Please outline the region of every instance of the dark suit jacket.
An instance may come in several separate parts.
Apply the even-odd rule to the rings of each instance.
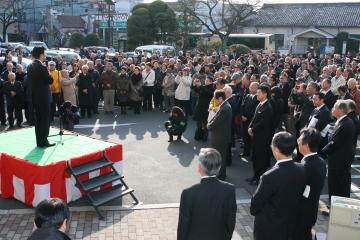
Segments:
[[[300,114],[299,119],[297,124],[298,130],[299,130],[306,126],[306,124],[314,108],[314,106],[312,102],[309,97],[303,93],[299,93],[301,94],[294,94],[293,97],[294,103],[299,106],[298,110],[300,110]]]
[[[340,97],[340,95],[338,99],[349,100],[353,100],[353,97],[350,92],[346,92],[344,96],[345,97]]]
[[[326,175],[326,164],[324,160],[317,154],[306,157],[304,157],[301,163],[304,165],[306,173],[306,185],[310,185],[310,192],[308,198],[302,197],[299,205],[298,216],[299,220],[300,220],[308,226],[312,226],[316,223],[318,211],[319,200],[322,189],[323,188]]]
[[[273,120],[272,118],[273,132],[280,124],[281,118],[284,113],[285,113],[284,110],[283,104],[284,106],[283,99],[281,98],[276,98],[276,100],[273,96],[270,100],[271,105],[273,109]]]
[[[3,86],[3,90],[7,100],[7,104],[13,104],[19,106],[22,104],[24,99],[23,100],[24,95],[22,86],[21,82],[17,81],[14,81],[14,85],[12,85],[10,81],[6,81]],[[11,96],[11,91],[17,92],[15,96]]]
[[[359,117],[356,112],[357,111],[353,111],[349,113],[348,112],[348,117],[353,121],[355,128],[355,132],[353,144],[355,145],[356,148],[357,140],[358,136],[360,132],[360,122]]]
[[[284,83],[286,84],[280,84],[281,92],[281,97],[283,100],[283,113],[289,113],[289,111],[288,100],[291,93],[291,85],[288,83]]]
[[[42,227],[44,228],[39,228],[33,231],[31,235],[28,239],[29,240],[67,240],[71,240],[66,234],[62,232],[55,228],[49,227]]]
[[[305,168],[299,164],[292,161],[286,161],[288,162],[279,163],[262,175],[259,185],[251,200],[250,213],[255,216],[254,227],[254,236],[256,240],[285,240],[292,234],[296,218],[297,206],[305,188],[306,177]]]
[[[219,180],[215,177],[211,177],[207,178],[203,178],[200,183],[184,190],[181,195],[179,218],[177,234],[177,240],[230,240],[234,231],[236,211],[237,209],[235,194],[235,187],[231,184]]]
[[[39,104],[46,105],[50,104],[51,100],[51,92],[50,85],[52,84],[53,80],[46,67],[38,60],[34,60],[28,67],[27,74],[28,72],[28,80],[32,90],[32,100],[33,104]]]
[[[333,107],[336,101],[337,100],[335,95],[333,94],[331,90],[329,90],[325,95],[325,103],[329,110],[331,110]]]
[[[325,105],[318,109],[314,109],[312,112],[306,125],[308,127],[313,118],[317,119],[316,125],[311,127],[313,127],[317,129],[320,133],[331,121],[331,114],[329,110],[326,105]]]
[[[354,158],[353,148],[353,144],[355,131],[355,127],[353,121],[348,117],[346,116],[335,126],[328,143],[323,149],[323,153],[327,154],[328,158],[328,169],[338,171],[348,171]]]
[[[231,107],[229,103],[225,101],[220,107],[217,112],[213,119],[209,122],[208,127],[211,144],[211,146],[226,146],[230,143],[231,139],[231,131],[232,115],[232,111]]]
[[[256,109],[253,117],[251,122],[250,123],[249,128],[252,128],[253,134],[253,144],[256,145],[269,145],[271,141],[273,129],[272,119],[273,115],[273,109],[269,100],[267,101],[261,105],[259,104]]]
[[[257,106],[259,102],[257,99],[256,95],[247,94],[243,99],[241,105],[241,116],[243,116],[247,118],[247,121],[245,121],[249,124],[251,121],[253,117]]]

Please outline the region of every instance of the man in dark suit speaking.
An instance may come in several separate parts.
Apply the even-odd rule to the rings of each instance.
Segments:
[[[28,79],[32,93],[32,100],[33,106],[35,113],[35,124],[36,142],[38,147],[50,147],[56,144],[50,144],[47,139],[49,133],[50,121],[50,112],[51,94],[50,85],[52,84],[53,80],[49,73],[48,69],[42,64],[45,59],[45,51],[44,47],[34,47],[32,53],[32,54],[35,59],[29,66],[27,71],[28,75]]]
[[[225,180],[226,176],[226,168],[227,150],[228,146],[231,141],[231,134],[232,114],[232,110],[230,104],[226,101],[226,96],[224,90],[216,90],[214,93],[214,99],[215,105],[219,106],[218,110],[212,120],[208,123],[207,127],[209,131],[209,135],[211,144],[211,147],[215,148],[221,155],[222,164],[218,176],[220,180]]]
[[[218,173],[223,161],[218,151],[211,148],[201,148],[198,161],[199,161],[198,170],[201,176],[201,182],[183,191],[181,197],[179,213],[179,218],[177,234],[177,240],[230,240],[234,231],[236,214],[237,208],[235,194],[235,189],[234,185],[219,180],[216,176]]]
[[[304,156],[301,162],[304,165],[306,174],[306,188],[298,206],[298,210],[297,219],[295,227],[295,231],[293,237],[294,240],[312,240],[312,228],[315,224],[317,219],[318,209],[320,196],[324,183],[326,175],[326,163],[317,153],[322,140],[322,138],[318,130],[314,128],[305,128],[301,130],[298,140],[299,151]]]
[[[269,170],[262,175],[259,185],[251,200],[250,213],[255,216],[254,227],[254,240],[287,240],[292,236],[294,229],[298,204],[305,188],[305,183],[306,177],[304,167],[293,161],[292,156],[294,150],[296,146],[296,139],[290,133],[284,132],[280,132],[274,135],[271,146],[273,154],[277,162],[274,167]]]

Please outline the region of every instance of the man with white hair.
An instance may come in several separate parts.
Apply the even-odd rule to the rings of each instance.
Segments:
[[[353,121],[347,116],[348,112],[348,103],[344,100],[337,100],[332,110],[332,114],[337,120],[334,127],[333,132],[330,137],[327,145],[322,149],[323,153],[327,154],[328,166],[328,180],[329,198],[330,202],[332,196],[350,197],[351,175],[351,163],[354,159],[353,142],[355,131],[355,127]]]
[[[357,82],[354,78],[350,78],[348,81],[347,85],[350,92],[353,97],[354,102],[356,103],[356,112],[358,116],[360,113],[360,91],[357,87]]]
[[[23,89],[21,83],[21,82],[15,80],[16,76],[15,77],[15,73],[11,72],[8,75],[8,81],[4,83],[3,90],[4,93],[6,97],[8,120],[9,124],[9,128],[13,128],[14,124],[14,114],[15,112],[15,117],[17,121],[17,126],[20,128],[23,120],[22,111],[23,93]]]
[[[88,74],[89,68],[87,65],[82,65],[82,70],[78,78],[76,85],[78,88],[78,96],[81,115],[82,119],[83,118],[85,117],[85,113],[87,113],[88,118],[91,118],[92,112],[92,98],[93,92],[91,76]]]
[[[6,69],[1,75],[1,80],[2,78],[4,82],[8,81],[8,77],[9,73],[14,71],[14,66],[12,62],[10,61],[11,62],[7,62],[6,65]]]
[[[179,212],[179,217],[177,235],[177,240],[197,240],[201,239],[212,240],[230,240],[234,231],[236,211],[237,209],[235,194],[235,186],[229,183],[221,181],[217,178],[222,162],[220,153],[216,150],[212,148],[201,148],[199,158],[198,170],[201,176],[201,181],[202,182],[182,191]]]

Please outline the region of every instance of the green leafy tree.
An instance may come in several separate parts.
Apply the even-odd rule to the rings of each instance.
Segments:
[[[129,18],[128,21],[128,25],[127,29],[128,35],[128,47],[129,49],[133,49],[140,45],[149,44],[153,42],[155,38],[155,30],[151,20],[151,16],[149,10],[145,8],[137,8]]]
[[[342,53],[343,43],[343,42],[348,40],[349,36],[349,33],[347,32],[339,32],[336,37],[336,41],[335,52],[342,54],[340,53]]]
[[[236,52],[237,55],[240,55],[249,53],[252,50],[249,47],[243,44],[234,44],[229,46],[229,50],[232,51]]]
[[[174,36],[176,29],[177,31],[178,24],[177,26],[176,16],[174,12],[165,2],[158,0],[153,2],[148,6],[149,12],[150,10],[151,19],[154,25],[156,33],[158,34],[157,40],[161,41],[162,42],[167,42],[168,38],[166,37],[170,36]]]
[[[86,36],[84,39],[83,44],[85,46],[99,46],[100,42],[100,40],[98,36],[96,34],[92,33],[87,35]]]
[[[70,38],[69,45],[70,48],[78,48],[82,46],[83,46],[84,42],[84,35],[80,33],[73,33]]]
[[[144,3],[140,3],[136,5],[135,5],[131,11],[132,15],[137,9],[139,9],[143,8],[148,9],[148,4]]]

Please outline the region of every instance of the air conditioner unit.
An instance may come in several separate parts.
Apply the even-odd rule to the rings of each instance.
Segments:
[[[352,240],[360,240],[360,200],[348,198],[333,196],[331,200],[331,208],[329,224],[328,233],[328,240],[337,240],[341,239]]]

